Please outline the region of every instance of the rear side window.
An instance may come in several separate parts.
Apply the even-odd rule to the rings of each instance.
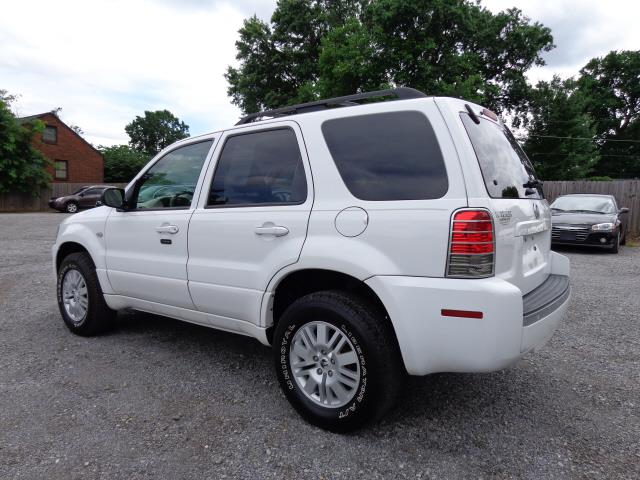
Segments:
[[[358,199],[375,201],[436,199],[445,195],[448,189],[448,182],[444,160],[432,127],[428,120],[422,113],[412,111],[373,114],[335,119],[324,122],[322,126],[323,135],[339,172],[347,188]]]
[[[460,115],[473,147],[479,163],[488,193],[493,198],[508,198],[539,199],[543,197],[541,188],[533,189],[528,189],[523,185],[536,178],[534,169],[526,155],[508,129],[484,118],[480,117],[480,124],[475,124],[467,113],[461,113]]]
[[[208,206],[236,206],[303,204],[307,197],[307,187],[304,169],[295,133],[289,128],[268,130],[232,136],[227,139],[220,155],[210,191]]]

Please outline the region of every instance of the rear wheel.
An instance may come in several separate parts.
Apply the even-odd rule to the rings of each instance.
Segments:
[[[310,423],[332,431],[347,432],[379,419],[393,406],[401,383],[402,373],[401,360],[392,331],[386,324],[382,313],[358,297],[341,291],[326,291],[309,294],[295,301],[283,314],[277,326],[274,338],[274,356],[277,376],[285,395],[294,408]]]
[[[63,259],[58,272],[57,289],[57,299],[60,312],[66,325],[72,332],[82,336],[92,336],[103,332],[111,328],[115,322],[116,312],[108,308],[104,300],[93,262],[87,252],[72,253]]]
[[[78,205],[76,202],[72,201],[68,202],[67,202],[65,206],[65,212],[70,213],[76,213],[78,210]]]

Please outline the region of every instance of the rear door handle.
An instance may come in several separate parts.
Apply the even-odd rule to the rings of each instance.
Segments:
[[[174,234],[178,233],[179,229],[179,227],[175,225],[172,225],[164,224],[157,227],[156,226],[156,231],[159,233],[165,233]]]
[[[258,235],[272,235],[277,237],[286,235],[290,232],[286,227],[273,225],[274,224],[266,224],[262,226],[255,229],[255,233]]]

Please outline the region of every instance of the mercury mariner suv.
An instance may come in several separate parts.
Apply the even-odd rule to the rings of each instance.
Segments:
[[[100,207],[71,216],[61,223],[52,251],[57,280],[57,301],[66,326],[77,335],[93,335],[112,327],[118,310],[134,309],[253,337],[273,350],[276,375],[288,401],[307,421],[333,431],[348,431],[378,419],[392,406],[405,375],[424,375],[436,372],[487,372],[505,368],[550,338],[565,313],[570,298],[568,259],[551,251],[551,214],[535,172],[516,140],[494,113],[478,105],[452,98],[434,98],[407,87],[318,101],[249,115],[232,128],[176,142],[153,158],[124,190],[112,188],[103,193]]]

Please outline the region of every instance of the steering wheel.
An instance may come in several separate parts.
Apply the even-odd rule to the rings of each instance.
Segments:
[[[185,203],[181,202],[185,200],[187,201],[187,205],[191,203],[193,196],[193,192],[185,190],[186,191],[181,191],[176,193],[170,197],[170,202],[169,200],[170,207],[178,207],[185,206]]]

